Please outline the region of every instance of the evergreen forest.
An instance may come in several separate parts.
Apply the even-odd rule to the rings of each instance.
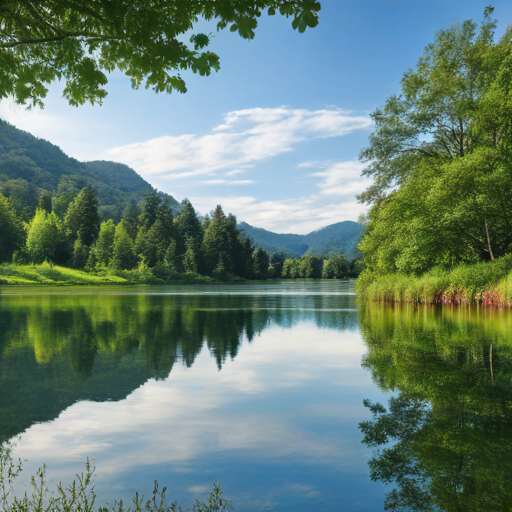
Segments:
[[[111,218],[102,222],[98,199],[93,188],[85,186],[64,209],[61,195],[53,196],[46,192],[40,193],[34,215],[30,217],[28,205],[0,194],[0,261],[20,265],[53,264],[94,273],[119,273],[130,276],[127,272],[135,270],[138,280],[167,282],[184,275],[209,276],[217,280],[287,278],[338,278],[356,277],[361,270],[361,261],[349,260],[346,255],[336,255],[329,258],[305,255],[298,259],[287,258],[281,253],[270,255],[262,247],[256,247],[252,240],[237,225],[236,217],[232,214],[226,215],[220,205],[201,221],[190,201],[185,200],[176,208],[176,201],[166,194],[154,191],[146,195],[141,202],[128,205],[117,223]]]

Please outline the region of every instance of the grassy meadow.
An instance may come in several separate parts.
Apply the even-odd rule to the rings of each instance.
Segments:
[[[20,265],[16,264],[0,264],[0,285],[42,284],[47,285],[91,285],[114,284],[154,284],[177,283],[190,284],[215,282],[211,278],[192,273],[180,274],[170,272],[165,269],[152,269],[141,267],[131,270],[108,270],[91,272],[64,267],[45,262],[41,264]]]

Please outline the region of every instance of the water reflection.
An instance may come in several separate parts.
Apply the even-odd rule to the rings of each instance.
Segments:
[[[285,288],[282,294],[265,295],[269,287],[259,287],[259,295],[238,296],[247,287],[208,288],[206,295],[191,294],[190,288],[178,289],[178,295],[169,295],[165,288],[145,288],[145,292],[107,289],[107,294],[98,294],[98,290],[31,290],[25,293],[10,289],[0,296],[0,432],[0,439],[5,440],[23,431],[33,423],[52,419],[71,404],[80,400],[109,401],[122,399],[149,379],[166,379],[177,360],[190,368],[205,344],[220,370],[227,357],[234,359],[244,338],[250,342],[266,328],[272,325],[291,328],[299,322],[311,320],[320,327],[337,330],[357,329],[357,322],[350,296],[339,296],[340,284],[332,294],[319,295],[315,284],[307,289],[301,284],[294,296]],[[230,288],[236,295],[226,293]]]
[[[366,402],[373,415],[373,420],[360,423],[366,444],[377,449],[369,463],[372,478],[393,485],[394,489],[386,495],[386,510],[441,511],[512,511],[512,392],[512,315],[507,311],[444,308],[440,310],[390,307],[366,303],[361,314],[361,329],[369,351],[362,362],[382,390],[394,393],[386,407],[378,403]]]
[[[310,511],[324,508],[334,510],[341,501],[351,510],[371,512],[381,508],[384,487],[369,483],[365,455],[368,450],[359,443],[358,423],[364,413],[363,397],[378,398],[369,375],[359,367],[364,348],[361,342],[354,300],[338,282],[270,288],[260,284],[248,290],[237,286],[192,291],[161,288],[123,289],[36,290],[22,295],[15,291],[0,294],[0,429],[4,438],[23,432],[17,444],[17,455],[25,459],[28,473],[47,462],[52,481],[64,480],[81,469],[87,456],[96,460],[98,471],[97,489],[101,503],[121,497],[128,500],[134,490],[149,491],[155,478],[169,487],[172,498],[187,506],[199,494],[210,489],[213,482],[219,480],[238,510]]]

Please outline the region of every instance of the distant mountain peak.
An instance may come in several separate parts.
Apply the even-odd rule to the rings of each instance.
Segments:
[[[330,255],[343,253],[352,256],[358,256],[358,245],[363,229],[361,225],[352,221],[344,221],[321,227],[306,235],[290,234],[280,234],[256,227],[242,221],[239,226],[245,233],[253,239],[254,243],[271,253],[282,252],[292,257],[299,257],[305,254]]]

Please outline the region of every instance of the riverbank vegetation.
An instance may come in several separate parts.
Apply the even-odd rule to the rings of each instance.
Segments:
[[[97,498],[94,483],[94,466],[87,460],[84,473],[76,476],[71,483],[66,485],[60,482],[56,486],[55,490],[51,490],[47,481],[45,467],[38,469],[37,474],[30,477],[30,488],[20,495],[14,492],[13,485],[22,473],[22,460],[15,461],[12,452],[12,444],[3,442],[0,446],[0,505],[2,512],[142,512],[186,512],[176,502],[168,504],[166,498],[166,487],[160,489],[156,481],[152,494],[149,498],[135,493],[132,500],[132,506],[127,505],[121,500],[117,500],[112,504],[101,506],[96,503]],[[228,510],[230,505],[228,500],[223,497],[223,492],[218,484],[215,484],[209,497],[204,500],[196,500],[191,512],[222,512]]]
[[[374,183],[358,198],[372,206],[365,220],[366,229],[359,247],[363,253],[366,269],[359,283],[359,290],[373,298],[421,302],[472,301],[486,302],[484,295],[499,293],[498,303],[509,303],[508,284],[509,255],[512,251],[512,142],[512,28],[508,29],[500,40],[495,40],[496,21],[492,19],[492,8],[487,8],[480,26],[472,21],[466,21],[436,33],[434,41],[426,47],[415,68],[407,71],[402,78],[400,94],[389,97],[384,106],[371,114],[376,126],[368,148],[361,153],[361,159],[369,163],[363,174],[374,178]]]
[[[41,264],[20,265],[16,264],[6,264],[0,265],[0,284],[26,284],[81,285],[124,284],[156,284],[169,283],[192,284],[205,284],[215,282],[212,278],[193,273],[177,274],[166,268],[151,269],[144,266],[130,270],[116,270],[108,269],[93,272],[54,265],[45,261]]]
[[[397,273],[375,276],[369,273],[363,274],[356,284],[356,289],[362,293],[367,299],[389,302],[425,304],[478,304],[490,306],[512,306],[512,255],[508,255],[493,262],[482,262],[471,265],[462,264],[452,269],[435,268],[418,276],[414,275]]]

